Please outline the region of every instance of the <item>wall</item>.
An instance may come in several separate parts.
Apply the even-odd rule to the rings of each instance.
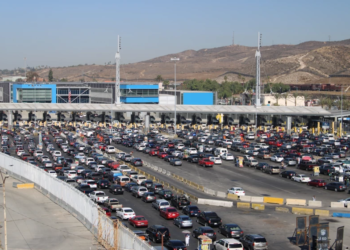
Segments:
[[[158,97],[120,97],[120,101],[127,104],[134,103],[148,103],[153,104],[151,103],[158,104],[159,100]]]
[[[189,92],[184,92],[183,95],[182,100],[182,104],[185,105],[214,105],[214,93],[210,92],[211,93],[201,92],[203,93],[197,92],[193,93]]]
[[[264,100],[263,105],[267,106],[269,101],[270,101],[270,106],[272,106],[277,102],[276,98],[272,95],[263,95],[262,101],[263,100]],[[287,106],[295,106],[295,98],[291,95],[289,95],[287,99]],[[296,106],[305,106],[305,98],[301,96],[299,96],[298,98],[297,96],[297,101]],[[282,97],[278,99],[278,105],[281,106],[286,106],[285,103],[285,98],[282,98]]]
[[[159,95],[159,104],[162,105],[174,105],[175,103],[175,96],[173,95],[161,95],[163,94]]]
[[[14,84],[12,85],[13,89],[13,102],[16,103],[17,103],[17,89],[51,89],[51,101],[52,103],[56,103],[56,85],[54,84]]]

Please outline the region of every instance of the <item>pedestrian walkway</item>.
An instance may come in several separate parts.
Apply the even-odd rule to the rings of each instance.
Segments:
[[[26,249],[39,250],[91,250],[105,249],[99,245],[94,237],[75,217],[35,189],[17,189],[12,186],[13,182],[19,182],[11,177],[6,180],[7,226],[8,250],[22,250]],[[3,200],[1,194],[0,199],[0,217],[1,233],[0,237],[2,246],[4,247],[4,221]],[[2,192],[2,187],[0,187],[0,192]]]

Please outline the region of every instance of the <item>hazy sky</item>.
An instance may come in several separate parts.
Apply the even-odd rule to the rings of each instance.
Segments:
[[[46,0],[2,0],[0,4],[0,69],[10,69],[24,66],[23,58],[27,57],[28,66],[46,65],[53,66],[65,66],[89,63],[102,64],[113,60],[117,47],[117,34],[122,36],[122,63],[138,62],[159,56],[191,49],[195,50],[230,45],[234,34],[236,44],[256,46],[258,30],[263,34],[262,45],[281,44],[294,44],[311,40],[326,41],[330,35],[332,40],[342,40],[350,38],[349,32],[350,16],[350,0],[308,0],[243,0],[239,1],[231,0],[178,0],[174,1],[168,0],[123,0],[60,0],[56,1]]]

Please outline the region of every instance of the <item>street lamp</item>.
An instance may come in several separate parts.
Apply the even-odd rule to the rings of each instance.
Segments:
[[[4,243],[5,245],[4,250],[5,250],[9,249],[7,247],[7,223],[6,206],[6,192],[5,183],[7,178],[9,177],[5,171],[5,176],[3,176],[3,172],[1,170],[0,172],[2,180],[3,198],[4,216]],[[11,164],[10,166],[12,166]]]
[[[161,249],[163,250],[164,248],[164,237],[167,232],[166,230],[164,233],[163,233],[159,231],[158,230],[157,235],[159,233],[161,236]]]
[[[174,112],[174,133],[176,133],[176,108],[177,102],[176,85],[176,61],[179,61],[180,59],[176,57],[171,58],[171,61],[174,61],[174,91],[175,95]]]

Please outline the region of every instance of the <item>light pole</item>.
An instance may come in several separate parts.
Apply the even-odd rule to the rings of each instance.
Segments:
[[[180,59],[176,57],[171,58],[171,61],[174,61],[174,91],[175,95],[174,112],[174,133],[176,133],[176,109],[177,101],[176,84],[176,61],[179,61]]]
[[[340,133],[340,137],[342,137],[342,133],[343,119],[343,84],[341,87],[341,120]]]
[[[4,178],[3,173],[1,170],[0,172],[2,180],[3,199],[4,217],[4,242],[5,246],[4,249],[5,250],[9,249],[7,247],[7,223],[6,206],[6,191],[5,184],[6,180],[8,177],[7,173],[4,174],[6,174]],[[12,166],[11,164],[10,166]]]

